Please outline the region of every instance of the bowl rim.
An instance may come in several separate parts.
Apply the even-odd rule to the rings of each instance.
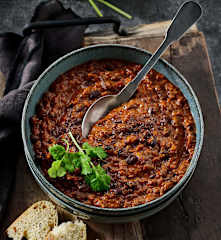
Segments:
[[[184,175],[180,180],[180,181],[164,194],[160,197],[149,202],[135,206],[126,208],[103,208],[83,203],[77,200],[66,195],[59,190],[50,183],[44,176],[36,165],[34,160],[31,155],[28,147],[26,141],[30,136],[27,136],[26,131],[26,113],[28,109],[28,105],[34,91],[36,87],[44,76],[52,69],[56,67],[56,65],[65,60],[73,55],[77,55],[82,52],[86,51],[90,51],[90,49],[99,48],[106,48],[104,47],[113,48],[124,48],[135,51],[139,52],[148,56],[151,56],[152,54],[146,50],[136,47],[128,45],[116,44],[99,44],[81,48],[70,52],[59,58],[43,71],[37,79],[30,90],[26,98],[25,103],[23,108],[21,125],[22,137],[25,151],[28,157],[26,158],[29,163],[29,167],[34,166],[36,171],[42,178],[45,183],[55,192],[60,196],[69,202],[73,202],[73,203],[81,208],[105,212],[112,212],[119,213],[121,212],[138,210],[150,208],[157,204],[160,204],[161,201],[169,198],[170,194],[178,188],[185,183],[185,182],[195,169],[201,152],[204,138],[204,124],[202,111],[198,100],[196,95],[191,86],[181,73],[173,66],[165,60],[161,58],[158,60],[166,65],[181,79],[188,89],[191,94],[196,105],[199,117],[200,124],[200,128],[199,145],[197,149],[195,147],[193,156],[191,159],[190,164],[186,171]]]

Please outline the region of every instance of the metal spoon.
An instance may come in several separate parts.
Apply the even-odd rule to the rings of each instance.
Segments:
[[[91,105],[87,111],[83,119],[82,126],[82,133],[83,137],[87,137],[88,134],[92,125],[114,108],[128,101],[132,96],[135,92],[139,84],[154,65],[163,53],[170,45],[172,43],[177,40],[198,20],[201,16],[202,11],[200,5],[193,1],[188,1],[183,4],[177,12],[171,24],[168,29],[165,37],[159,48],[156,51],[146,63],[144,66],[132,81],[127,84],[117,95],[107,95],[100,98]]]

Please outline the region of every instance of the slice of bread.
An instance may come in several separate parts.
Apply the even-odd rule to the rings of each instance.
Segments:
[[[56,208],[51,202],[47,201],[40,201],[35,203],[30,207],[11,224],[6,231],[7,234],[9,238],[11,238],[15,240],[21,240],[23,237],[29,240],[45,240],[45,239],[47,235],[58,223],[58,214]]]
[[[69,221],[61,224],[53,229],[48,235],[46,239],[47,240],[86,240],[87,236],[86,235],[86,225],[80,220],[76,220],[74,223]]]

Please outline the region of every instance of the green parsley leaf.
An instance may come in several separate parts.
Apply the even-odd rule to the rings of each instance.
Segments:
[[[65,149],[64,147],[60,145],[54,144],[54,145],[49,147],[49,151],[52,156],[54,160],[61,160],[65,153]]]
[[[87,175],[92,173],[92,169],[90,165],[91,159],[89,156],[83,153],[80,154],[81,168],[81,174],[83,175]]]
[[[48,175],[52,178],[56,178],[57,176],[57,172],[55,168],[52,167],[48,169]]]
[[[75,168],[81,168],[81,163],[80,159],[81,153],[79,152],[74,152],[76,153],[71,153],[72,163],[74,164]]]
[[[72,173],[76,168],[80,168],[81,167],[80,158],[80,154],[78,153],[66,152],[62,159],[62,161],[64,164],[65,169],[69,172]]]
[[[65,168],[61,167],[57,170],[57,176],[59,177],[63,177],[66,173],[66,172]]]
[[[95,147],[94,152],[96,152],[97,156],[101,159],[105,159],[107,156],[107,154],[103,148],[99,147]]]
[[[98,191],[105,191],[109,189],[110,188],[110,184],[111,180],[110,176],[106,174],[105,170],[99,164],[96,166],[93,165],[93,169],[92,174],[89,175],[85,177],[85,179],[86,183],[90,186],[92,190],[97,192]]]
[[[94,154],[93,148],[89,143],[85,142],[86,143],[83,143],[82,147],[84,151],[85,149],[86,154],[91,157],[94,158],[96,157],[96,154]]]
[[[105,159],[107,157],[107,153],[105,152],[103,148],[99,147],[94,147],[89,144],[90,143],[85,142],[82,146],[83,148],[90,157],[95,158],[97,157],[101,159]]]
[[[66,152],[63,157],[62,160],[63,164],[64,162],[64,167],[67,171],[71,173],[74,172],[75,168],[75,167],[72,161],[72,155],[70,153]]]
[[[62,165],[62,160],[56,160],[58,161],[54,161],[51,166],[52,167],[48,169],[48,173],[51,178],[62,177],[66,174],[66,170],[65,169]]]

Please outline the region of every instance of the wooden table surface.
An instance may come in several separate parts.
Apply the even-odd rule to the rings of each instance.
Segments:
[[[126,224],[100,224],[88,221],[88,239],[121,240],[174,240],[217,240],[221,240],[221,208],[220,204],[221,196],[221,132],[219,129],[221,125],[220,111],[214,86],[214,81],[208,56],[204,35],[194,26],[181,40],[173,44],[166,52],[163,57],[175,66],[184,76],[189,82],[193,88],[198,98],[201,105],[204,117],[205,127],[205,133],[204,144],[197,168],[191,180],[180,196],[169,206],[154,216],[141,220],[142,221]],[[1,229],[5,229],[9,224],[29,206],[36,201],[48,198],[39,188],[29,170],[23,154],[21,154],[17,167],[17,172],[15,184],[4,221]],[[131,29],[131,33],[134,33],[129,37],[120,37],[113,34],[105,34],[85,37],[85,46],[100,43],[118,43],[136,46],[153,52],[162,40],[167,26],[169,22],[164,22],[148,25],[144,25]],[[0,239],[5,239],[2,234]]]

